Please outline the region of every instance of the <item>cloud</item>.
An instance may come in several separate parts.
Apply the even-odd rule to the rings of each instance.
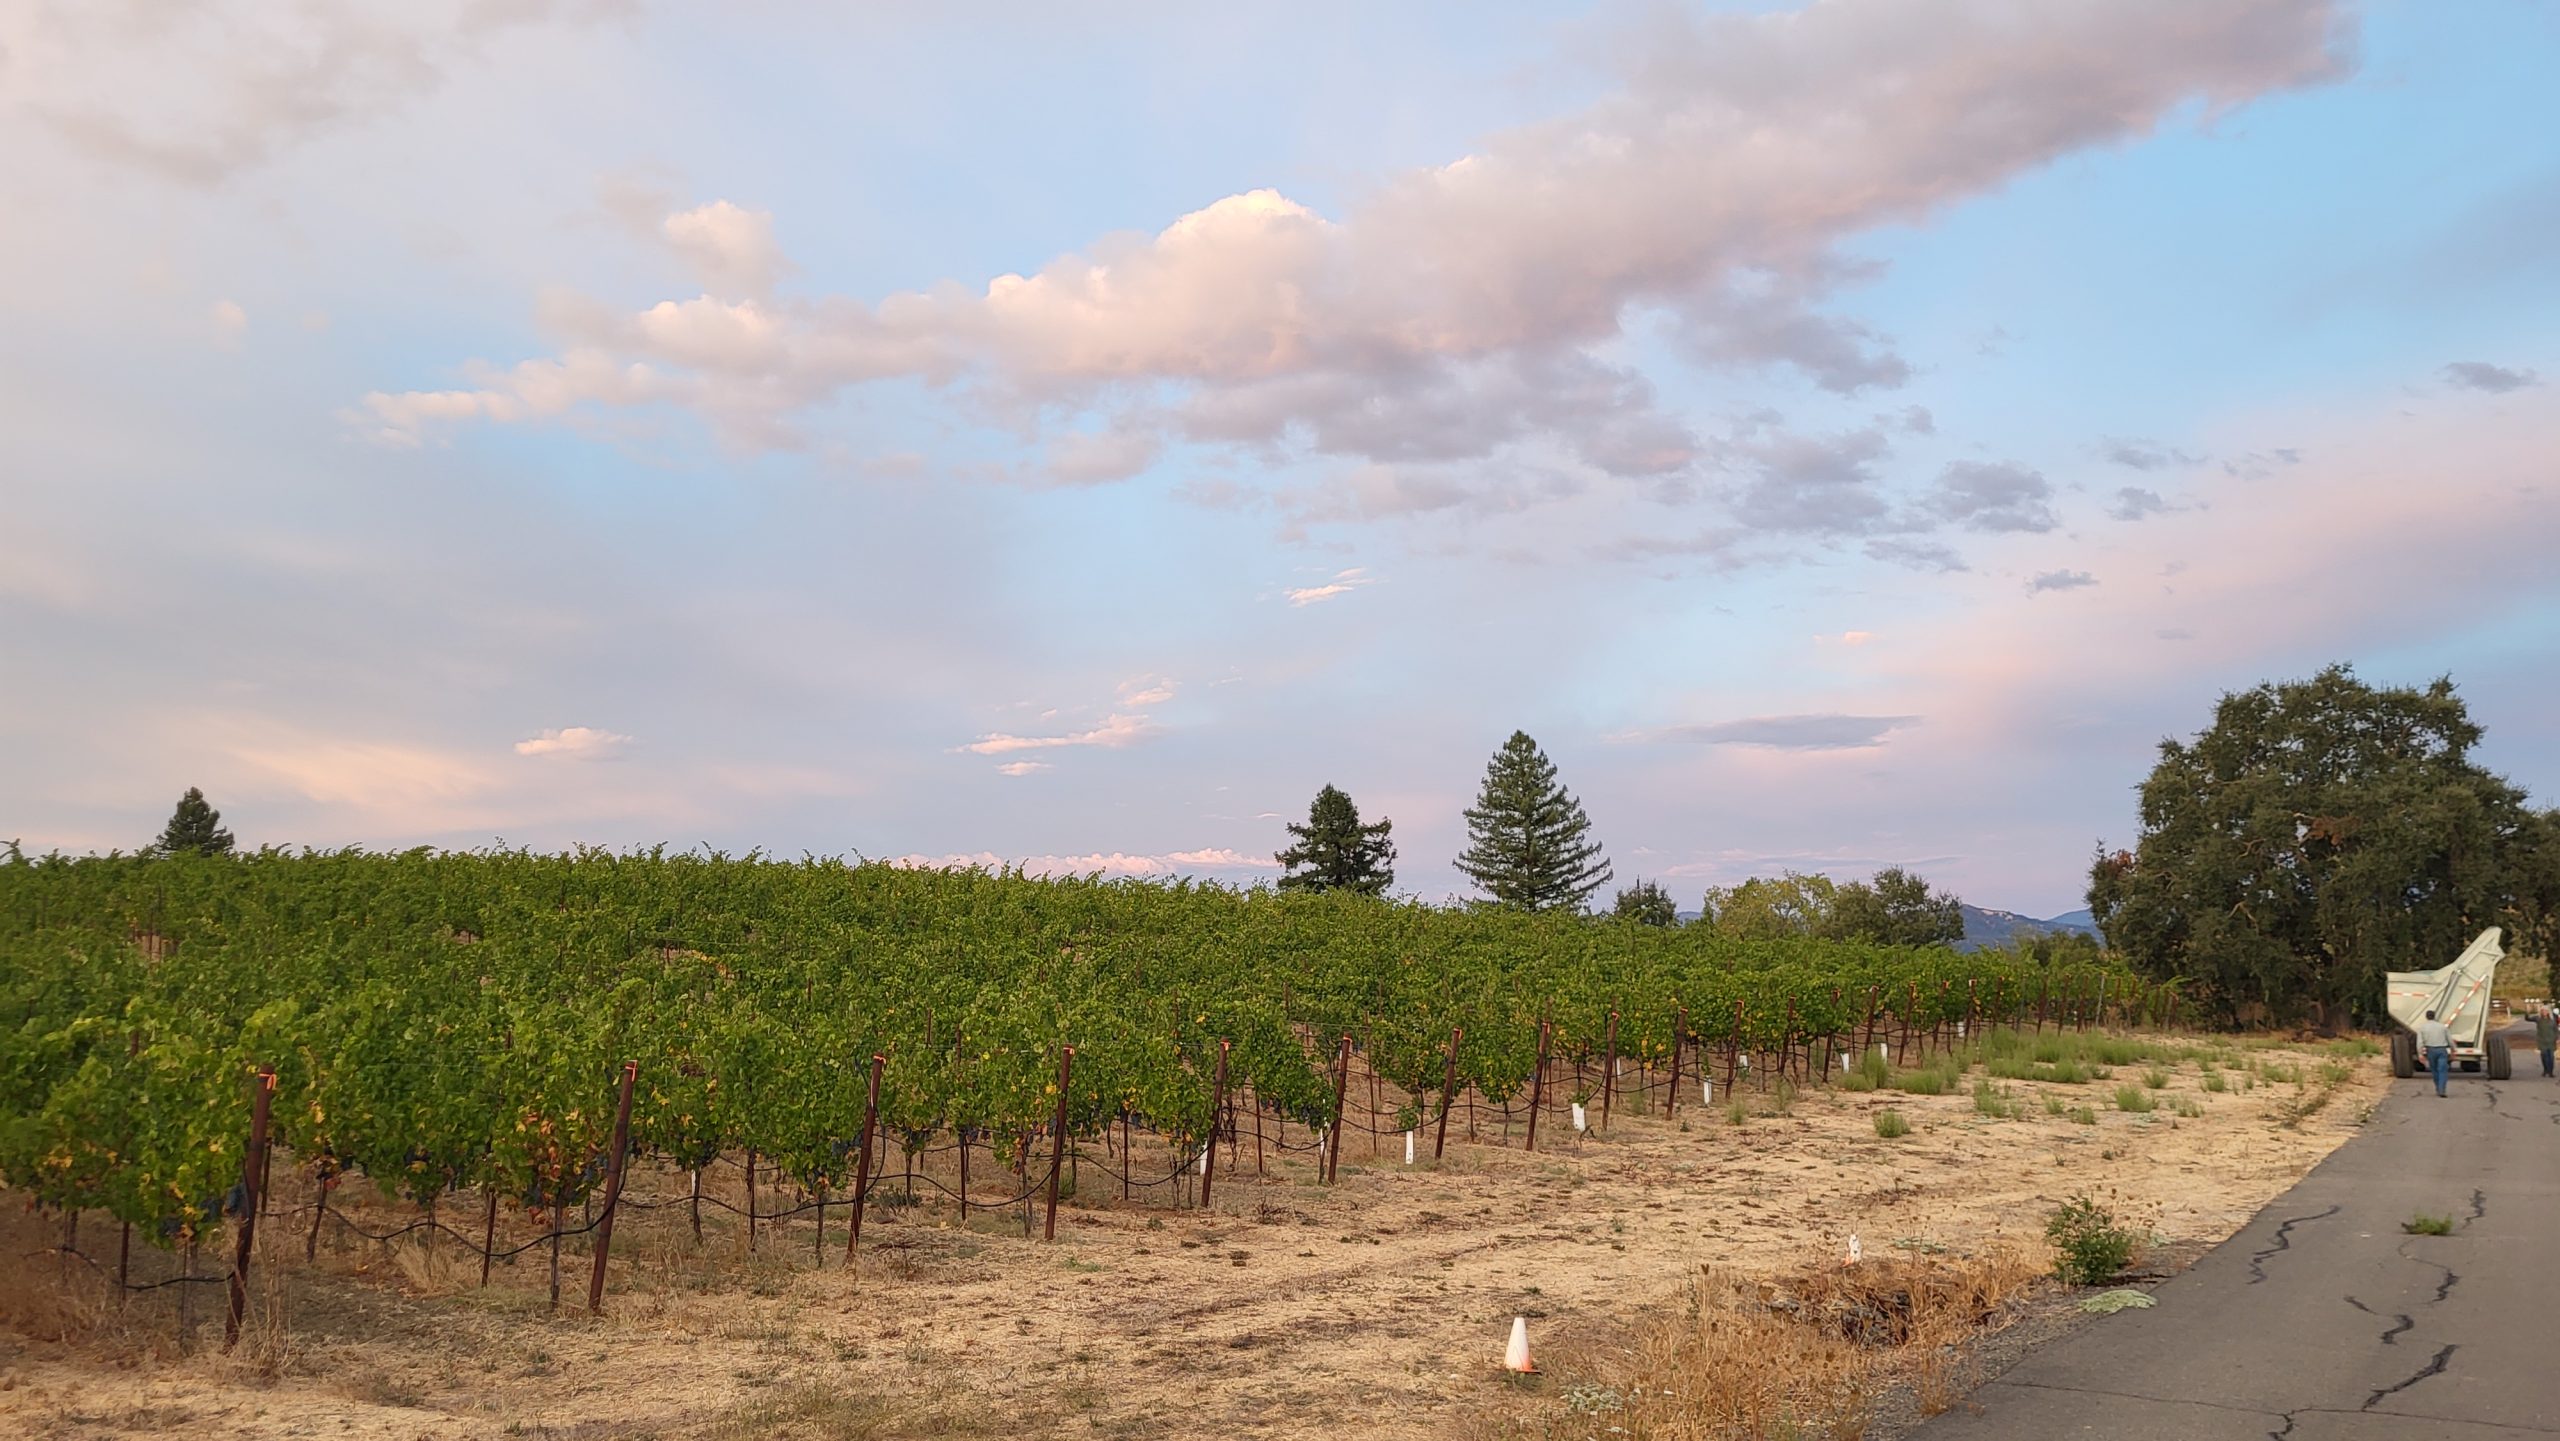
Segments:
[[[750,297],[768,296],[788,264],[774,235],[773,216],[769,211],[746,210],[725,199],[665,216],[660,229],[670,247],[693,269],[698,282],[710,293]]]
[[[249,318],[244,308],[234,301],[223,298],[209,307],[208,316],[213,328],[216,343],[226,349],[237,348],[249,325]]]
[[[1161,449],[1161,441],[1154,435],[1123,431],[1094,434],[1072,433],[1057,437],[1047,445],[1045,470],[1051,479],[1064,485],[1089,485],[1121,480],[1137,474],[1153,463]]]
[[[1163,860],[1174,865],[1222,868],[1278,869],[1278,862],[1268,856],[1248,855],[1224,847],[1166,853]]]
[[[6,65],[15,103],[59,139],[90,159],[192,186],[213,187],[269,161],[278,151],[339,128],[358,126],[431,93],[503,31],[562,18],[587,21],[624,7],[595,0],[420,0],[395,7],[333,4],[164,6],[67,4],[35,7],[26,23],[0,15],[0,64]]]
[[[2224,463],[2224,473],[2243,479],[2262,480],[2274,475],[2278,470],[2300,464],[2303,458],[2300,449],[2287,447],[2260,451],[2251,451]]]
[[[1353,590],[1374,583],[1362,567],[1339,571],[1329,582],[1316,586],[1293,589],[1286,592],[1287,602],[1294,607],[1302,607],[1334,599]]]
[[[1276,861],[1248,856],[1227,848],[1205,848],[1154,855],[1117,852],[1076,855],[1037,855],[1007,858],[988,851],[930,856],[910,854],[892,858],[890,865],[921,869],[998,869],[1008,867],[1036,876],[1062,877],[1098,874],[1138,878],[1166,878],[1201,870],[1276,869]]]
[[[1693,17],[1666,11],[1625,34],[1612,86],[1581,111],[1491,134],[1448,163],[1380,176],[1337,216],[1266,188],[1219,197],[1153,230],[1105,235],[1028,273],[868,299],[825,295],[774,307],[763,344],[714,359],[649,325],[596,325],[534,369],[475,366],[469,406],[441,397],[427,410],[390,391],[362,403],[380,439],[414,442],[422,424],[559,420],[574,406],[681,405],[741,445],[793,444],[793,417],[851,387],[899,377],[943,385],[1037,425],[1140,392],[1152,398],[1147,423],[1165,440],[1314,452],[1382,463],[1475,461],[1527,447],[1609,475],[1667,476],[1693,463],[1699,447],[1619,356],[1633,320],[1658,321],[1689,355],[1717,366],[1787,366],[1834,392],[1896,386],[1909,371],[1884,338],[1824,306],[1874,270],[1839,258],[1843,243],[1880,226],[1917,222],[2076,151],[2140,136],[2192,106],[2215,116],[2269,92],[2329,81],[2346,69],[2341,15],[2328,0],[2243,0],[2192,9],[2123,0],[2007,11],[1966,0],[1837,0],[1789,12]],[[1849,485],[1806,505],[1775,479],[1746,502],[1778,526],[1856,534],[1880,520]],[[1135,449],[1084,464],[1094,479],[1133,471]]]
[[[2207,457],[2161,446],[2152,441],[2111,438],[2100,441],[2096,451],[2100,457],[2112,463],[2144,471],[2163,469],[2173,465],[2186,466],[2201,464]]]
[[[1179,683],[1170,679],[1154,676],[1144,676],[1125,681],[1117,688],[1121,703],[1134,707],[1150,707],[1162,704],[1174,698],[1179,688]]]
[[[2459,387],[2495,394],[2501,394],[2536,385],[2541,381],[2538,372],[2529,369],[2517,370],[2477,361],[2461,361],[2446,364],[2439,372],[2446,381]]]
[[[1022,777],[1053,768],[1048,763],[1033,761],[1014,761],[997,766],[998,773],[1010,777]]]
[[[601,729],[582,726],[547,729],[534,737],[515,743],[514,749],[517,754],[530,757],[557,757],[575,759],[592,759],[615,753],[634,742],[632,737]]]
[[[1818,635],[1813,638],[1817,645],[1837,645],[1854,648],[1866,645],[1874,638],[1871,632],[1860,630],[1848,630],[1840,633],[1836,636],[1826,635]]]
[[[1862,534],[1884,525],[1889,509],[1878,488],[1874,464],[1891,453],[1882,431],[1866,427],[1821,438],[1780,431],[1736,441],[1732,446],[1738,461],[1752,476],[1734,499],[1734,513],[1744,524],[1759,530],[1824,535]]]
[[[1937,542],[1904,538],[1886,538],[1869,541],[1863,551],[1871,558],[1915,570],[1949,573],[1966,572],[1969,568],[1959,554],[1950,547]]]
[[[1052,736],[1021,736],[998,732],[985,735],[957,749],[963,752],[981,755],[994,755],[1049,748],[1088,747],[1115,749],[1132,746],[1161,734],[1163,730],[1144,715],[1112,714],[1097,725],[1085,729]]]
[[[2028,594],[2064,591],[2094,586],[2099,583],[2088,572],[2072,570],[2054,570],[2040,573],[2031,578],[2026,587]]]
[[[2107,513],[2118,521],[2137,522],[2152,516],[2167,514],[2183,508],[2170,504],[2157,492],[2146,488],[2124,487],[2116,491],[2116,500]]]
[[[1861,715],[1827,713],[1756,717],[1716,723],[1675,727],[1660,733],[1663,738],[1792,750],[1829,750],[1866,748],[1882,745],[1888,734],[1919,724],[1922,718],[1915,715]]]
[[[2053,489],[2040,472],[2012,463],[1953,462],[1942,470],[1936,492],[1926,502],[1932,513],[1972,530],[1989,533],[2042,533],[2052,531],[2059,523],[2049,503]]]

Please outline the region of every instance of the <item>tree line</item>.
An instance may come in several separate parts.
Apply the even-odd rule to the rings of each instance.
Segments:
[[[1581,804],[1561,782],[1554,764],[1526,732],[1515,731],[1489,761],[1476,802],[1465,811],[1469,843],[1457,860],[1459,870],[1491,896],[1493,904],[1533,911],[1580,911],[1615,874]],[[1740,939],[1813,938],[1905,945],[1944,944],[1963,938],[1961,901],[1901,867],[1887,867],[1870,880],[1837,883],[1825,876],[1791,873],[1706,891],[1696,923]],[[1383,895],[1393,882],[1392,820],[1364,822],[1352,797],[1329,783],[1316,794],[1306,822],[1286,825],[1296,844],[1277,852],[1281,889]],[[1623,922],[1666,927],[1684,923],[1677,902],[1659,882],[1641,878],[1617,892],[1606,916]]]
[[[2383,973],[2446,965],[2482,928],[2500,926],[2511,952],[2548,959],[2560,937],[2560,811],[2534,808],[2526,792],[2474,758],[2484,736],[2447,676],[2420,688],[2371,686],[2337,664],[2308,679],[2224,694],[2209,725],[2188,740],[2167,739],[2139,793],[2139,836],[2129,848],[2097,847],[2087,899],[2106,947],[2149,980],[2180,983],[2208,1013],[2230,1022],[2345,1024],[2381,1021]],[[1456,866],[1500,908],[1581,913],[1615,874],[1582,806],[1532,737],[1516,730],[1489,759]],[[1899,866],[1853,882],[1791,872],[1707,890],[1693,924],[1739,939],[1831,939],[1910,947],[1962,938],[1961,901]],[[1327,783],[1279,853],[1280,889],[1384,896],[1394,881],[1393,821],[1365,821],[1351,795]],[[149,853],[228,854],[235,842],[200,790],[189,788]],[[1640,878],[1618,891],[1603,915],[1631,925],[1682,925],[1678,903],[1659,882]]]

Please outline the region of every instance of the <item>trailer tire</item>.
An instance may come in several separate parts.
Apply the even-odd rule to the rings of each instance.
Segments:
[[[2390,1039],[2390,1056],[2392,1075],[2399,1079],[2408,1079],[2416,1075],[2416,1062],[2414,1038],[2408,1031],[2395,1030]]]
[[[2494,1034],[2485,1038],[2486,1068],[2488,1079],[2503,1081],[2512,1079],[2512,1055],[2507,1036],[2501,1034]]]

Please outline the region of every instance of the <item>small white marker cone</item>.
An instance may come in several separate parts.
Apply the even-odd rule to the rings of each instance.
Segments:
[[[1204,1148],[1199,1157],[1198,1166],[1198,1173],[1204,1177],[1208,1174],[1209,1148]]]
[[[1888,1044],[1884,1042],[1877,1042],[1876,1051],[1880,1061],[1889,1060],[1889,1053]]]
[[[1415,1164],[1416,1154],[1416,1133],[1412,1130],[1408,1130],[1405,1137],[1405,1163],[1409,1166]]]
[[[1581,1102],[1571,1103],[1571,1114],[1572,1126],[1578,1133],[1587,1130],[1587,1120],[1585,1108]]]
[[[1960,1039],[1966,1035],[1966,1023],[1960,1021],[1956,1023],[1956,1034]]]
[[[1525,1374],[1534,1373],[1536,1369],[1531,1358],[1525,1318],[1516,1315],[1505,1352],[1504,1366],[1507,1371]]]
[[[1847,1247],[1846,1264],[1854,1266],[1862,1260],[1862,1246],[1858,1235],[1853,1232],[1849,1239]]]
[[[1701,1096],[1702,1104],[1712,1105],[1713,1101],[1712,1079],[1701,1077]]]
[[[1740,1054],[1738,1059],[1740,1068],[1746,1070],[1750,1068],[1750,1059],[1748,1053]]]
[[[1851,1063],[1849,1057],[1844,1053],[1838,1057],[1841,1070],[1845,1073],[1852,1069]]]

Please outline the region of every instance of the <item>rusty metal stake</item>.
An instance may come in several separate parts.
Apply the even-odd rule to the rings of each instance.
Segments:
[[[1053,1242],[1060,1180],[1063,1167],[1071,1069],[1074,1046],[1062,1047],[1061,1063],[1058,1085],[1058,1098],[1053,1125],[1053,1153],[1046,1186],[1046,1213],[1043,1240]]]
[[[229,1286],[229,1303],[224,1344],[226,1350],[236,1343],[245,1311],[247,1295],[246,1279],[252,1255],[255,1225],[262,1201],[267,1158],[270,1105],[275,1085],[275,1071],[272,1065],[260,1067],[253,1097],[250,1142],[243,1163],[244,1200]]]
[[[1329,1132],[1320,1170],[1320,1181],[1329,1183],[1337,1175],[1340,1150],[1340,1138],[1348,1079],[1351,1038],[1347,1033],[1341,1039],[1338,1050],[1335,1102]]]
[[[1665,1120],[1671,1121],[1676,1113],[1681,1077],[1680,1068],[1682,1052],[1687,1030],[1685,1006],[1675,1007],[1675,1022],[1672,1039],[1669,1086],[1666,1103]]]
[[[846,1255],[848,1266],[854,1261],[864,1214],[868,1185],[872,1176],[879,1094],[885,1063],[885,1054],[875,1053],[873,1057],[863,1130],[859,1139],[856,1184],[853,1196],[853,1213]]]
[[[1609,1124],[1615,1087],[1617,1054],[1617,1036],[1619,1013],[1613,1006],[1608,1015],[1603,1063],[1602,1114],[1601,1118],[1602,1130],[1606,1130]]]
[[[1549,1049],[1549,1024],[1542,1020],[1539,1025],[1538,1045],[1532,1081],[1532,1091],[1524,1150],[1534,1152],[1538,1121],[1543,1102],[1543,1083]]]
[[[608,1159],[605,1200],[602,1214],[597,1223],[588,1300],[589,1312],[593,1314],[599,1312],[629,1141],[629,1120],[637,1069],[637,1062],[626,1062],[622,1072],[612,1152]]]
[[[1200,1184],[1200,1206],[1204,1211],[1209,1208],[1215,1168],[1215,1158],[1221,1119],[1224,1111],[1229,1062],[1230,1041],[1221,1039],[1213,1087],[1213,1099],[1206,1154],[1202,1164]]]
[[[1443,1098],[1437,1123],[1434,1151],[1435,1162],[1441,1159],[1444,1152],[1448,1118],[1456,1099],[1456,1072],[1458,1051],[1464,1028],[1453,1028],[1448,1053],[1444,1079]]]

